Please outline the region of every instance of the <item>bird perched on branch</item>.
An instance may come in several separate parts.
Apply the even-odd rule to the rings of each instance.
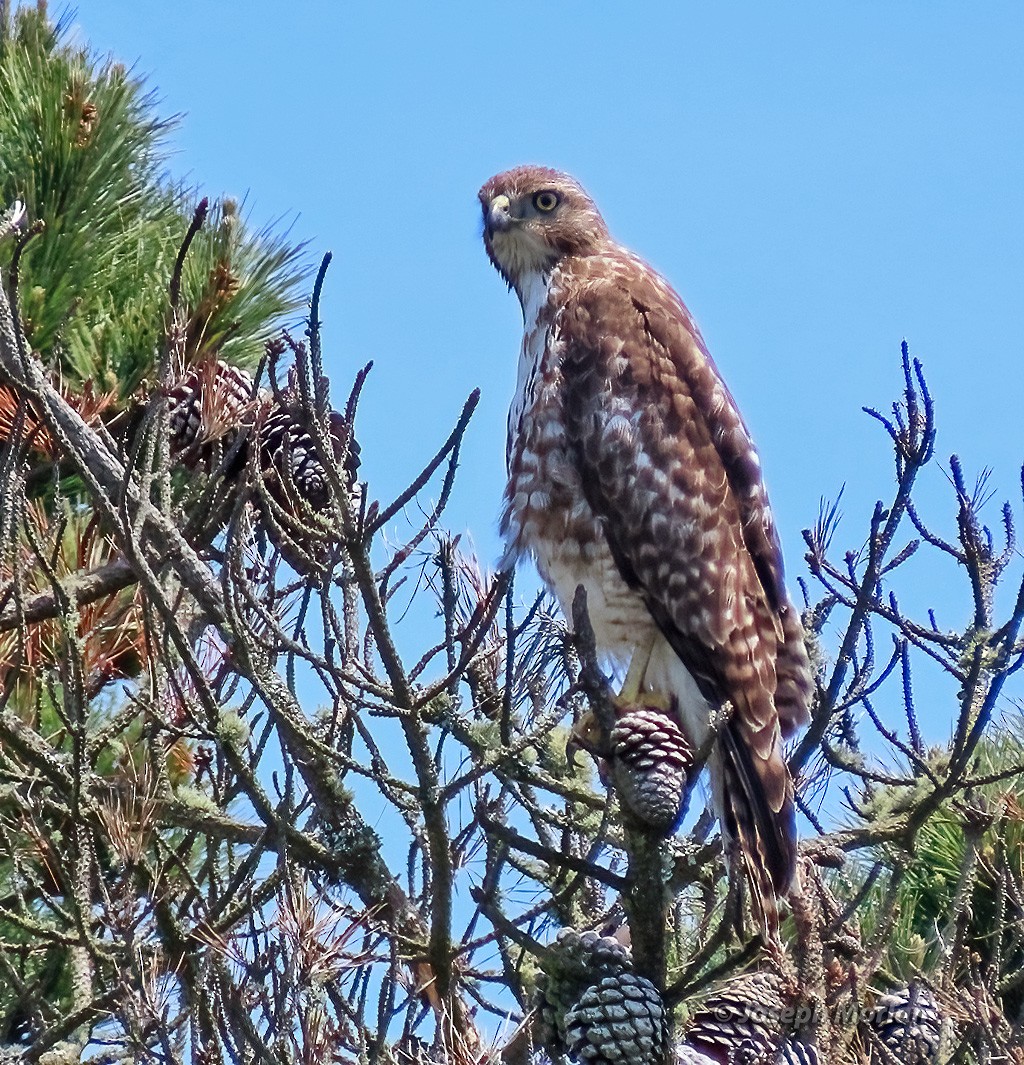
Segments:
[[[801,623],[785,588],[779,541],[752,438],[683,301],[648,264],[615,242],[595,204],[574,178],[555,170],[526,165],[495,176],[480,191],[486,248],[494,266],[521,300],[524,326],[516,392],[508,418],[507,459],[509,475],[502,521],[509,563],[530,554],[569,618],[576,588],[584,586],[598,650],[630,666],[617,704],[623,719],[636,707],[655,708],[678,721],[692,749],[708,749],[713,799],[729,852],[745,867],[755,909],[769,933],[777,924],[777,898],[791,886],[797,860],[793,789],[781,742],[807,721],[812,680]]]

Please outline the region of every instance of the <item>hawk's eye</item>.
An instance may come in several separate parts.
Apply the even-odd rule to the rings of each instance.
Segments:
[[[559,197],[555,192],[548,190],[536,193],[533,199],[533,203],[537,210],[547,213],[552,211],[559,204]]]

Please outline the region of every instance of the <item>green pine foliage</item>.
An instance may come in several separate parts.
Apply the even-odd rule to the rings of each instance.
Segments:
[[[945,804],[917,832],[912,856],[888,847],[879,848],[877,856],[886,867],[902,869],[894,907],[884,907],[890,878],[883,877],[860,912],[868,933],[881,923],[891,923],[885,971],[894,984],[904,983],[918,974],[936,974],[947,962],[955,942],[965,943],[979,973],[1003,993],[1006,1013],[1015,1017],[1024,1004],[1018,980],[1013,979],[1024,963],[1019,931],[1024,924],[1024,771],[1024,742],[1018,722],[992,731],[979,743],[974,766],[975,776],[991,781],[976,788],[967,803]],[[960,980],[971,978],[967,972],[954,974]]]
[[[155,96],[125,66],[69,43],[66,24],[50,22],[43,4],[0,17],[0,202],[25,201],[30,220],[41,220],[46,227],[26,248],[21,267],[21,313],[32,347],[77,389],[90,381],[96,390],[126,398],[155,373],[169,318],[168,287],[176,256],[196,205],[193,191],[173,184],[165,170],[166,138],[175,121],[158,117]],[[304,270],[299,247],[267,231],[254,233],[245,226],[233,201],[218,204],[191,250],[182,283],[190,360],[214,353],[229,362],[251,367],[259,360],[265,340],[300,303]]]

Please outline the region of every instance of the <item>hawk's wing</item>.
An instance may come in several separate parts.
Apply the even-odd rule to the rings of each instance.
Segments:
[[[757,456],[741,418],[682,303],[649,269],[631,259],[615,263],[607,275],[572,287],[557,317],[557,338],[564,346],[562,363],[566,423],[588,502],[603,522],[607,541],[625,580],[640,591],[665,637],[712,701],[731,701],[734,712],[721,738],[727,781],[743,792],[776,886],[788,883],[795,855],[791,784],[782,754],[776,694],[803,700],[794,721],[806,715],[806,697],[789,691],[789,657],[806,662],[799,628],[785,591],[779,543],[763,486]],[[785,682],[780,688],[777,661]],[[800,639],[799,650],[786,647]]]

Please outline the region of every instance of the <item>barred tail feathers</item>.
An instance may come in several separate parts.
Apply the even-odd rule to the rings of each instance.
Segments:
[[[715,749],[709,760],[715,806],[719,817],[728,861],[742,866],[750,890],[752,910],[763,931],[770,938],[776,936],[779,925],[779,899],[788,895],[795,875],[797,855],[795,812],[791,782],[787,781],[785,797],[778,810],[773,808],[754,762],[754,755],[738,733],[734,722],[728,722],[719,734]],[[774,773],[786,768],[772,765]]]

